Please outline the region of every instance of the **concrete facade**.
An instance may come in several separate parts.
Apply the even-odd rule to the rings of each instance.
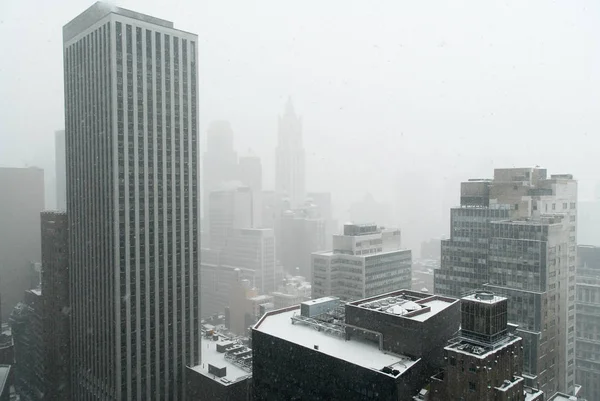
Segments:
[[[312,284],[313,298],[317,298],[330,295],[339,297],[345,300],[354,300],[377,295],[399,289],[410,289],[412,285],[412,255],[410,250],[401,249],[400,231],[395,229],[382,229],[373,224],[364,225],[348,224],[344,226],[344,234],[333,236],[333,250],[326,252],[316,252],[312,254]]]

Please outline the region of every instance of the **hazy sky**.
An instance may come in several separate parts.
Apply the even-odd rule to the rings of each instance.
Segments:
[[[580,181],[580,198],[590,197],[599,180],[598,138],[600,123],[600,1],[467,1],[335,0],[185,1],[123,0],[116,5],[174,21],[175,27],[199,34],[200,128],[203,136],[210,120],[229,119],[236,134],[236,147],[242,155],[250,148],[263,159],[265,186],[273,186],[277,114],[282,113],[286,97],[292,94],[296,110],[303,116],[309,190],[332,190],[337,214],[342,218],[350,203],[371,191],[378,200],[394,202],[400,210],[398,221],[411,226],[407,229],[424,237],[447,233],[446,209],[457,202],[460,179],[490,176],[494,167],[542,165],[552,173],[572,172]],[[62,26],[93,2],[68,0],[0,1],[0,92],[4,98],[0,110],[0,165],[53,165],[53,131],[63,127]],[[424,208],[423,215],[405,210],[414,207]]]

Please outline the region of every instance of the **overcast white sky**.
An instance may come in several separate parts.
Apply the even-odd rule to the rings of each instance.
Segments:
[[[598,137],[600,125],[600,1],[493,1],[311,0],[298,1],[276,0],[229,0],[191,1],[122,0],[116,5],[173,21],[176,27],[199,34],[200,112],[202,136],[211,119],[228,119],[234,128],[238,152],[245,153],[250,149],[263,158],[265,186],[272,186],[277,116],[283,109],[286,97],[292,94],[296,110],[303,116],[309,190],[332,190],[337,213],[342,219],[349,204],[369,191],[379,200],[396,203],[399,224],[415,238],[447,234],[447,208],[457,202],[460,179],[491,176],[493,167],[542,165],[552,173],[572,172],[580,181],[580,198],[589,198],[599,181]],[[0,94],[0,165],[53,165],[53,131],[63,127],[62,26],[93,3],[79,0],[22,0],[0,2]],[[416,207],[424,208],[420,214],[410,210]]]

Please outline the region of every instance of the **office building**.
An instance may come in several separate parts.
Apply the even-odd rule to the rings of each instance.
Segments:
[[[319,216],[318,211],[314,205],[309,204],[301,209],[293,210],[287,210],[281,214],[276,226],[277,238],[277,255],[286,273],[294,275],[300,275],[306,277],[311,277],[311,253],[326,250],[326,221]]]
[[[239,282],[246,280],[251,288],[254,280],[254,271],[247,269],[243,269],[233,266],[222,264],[218,261],[202,261],[200,269],[201,275],[201,316],[205,318],[218,314],[223,314],[230,303],[232,291],[236,288]]]
[[[575,334],[576,366],[576,382],[582,386],[582,396],[589,400],[600,399],[600,274],[600,247],[590,246],[578,246],[578,260],[576,274],[576,298],[575,302],[576,320]]]
[[[238,338],[229,337],[211,328],[206,325],[202,337],[202,363],[195,366],[188,367],[187,378],[187,399],[193,401],[250,401],[252,393],[252,352],[247,343]]]
[[[219,189],[224,183],[237,180],[238,170],[237,161],[237,155],[234,149],[234,133],[228,121],[212,121],[209,126],[207,133],[206,151],[204,152],[202,164],[202,184],[203,202],[202,209],[204,218],[209,220],[208,208],[210,195],[212,191]]]
[[[250,228],[254,227],[254,223],[253,218],[254,214],[253,193],[249,187],[233,184],[230,186],[214,191],[210,193],[208,208],[209,212],[208,231],[210,249],[217,250],[222,250],[226,245],[228,239],[233,233],[234,229]]]
[[[273,298],[273,309],[280,309],[285,308],[296,305],[311,299],[312,293],[312,288],[310,283],[302,276],[293,276],[288,275],[282,280],[282,284],[271,294]]]
[[[278,122],[278,139],[276,151],[276,167],[275,190],[279,198],[287,198],[290,202],[291,208],[298,208],[306,201],[305,177],[305,155],[302,138],[302,120],[296,114],[290,97],[286,103],[284,115],[280,116]]]
[[[2,309],[0,315],[6,318],[21,300],[25,291],[36,287],[39,282],[38,277],[33,268],[34,264],[40,261],[40,213],[44,208],[44,173],[42,169],[31,167],[27,168],[0,168],[0,232],[0,293],[2,297]]]
[[[42,279],[41,289],[27,290],[23,300],[16,306],[11,315],[10,322],[16,350],[15,363],[16,387],[21,399],[28,400],[67,401],[71,399],[70,375],[69,290],[69,282],[68,259],[69,255],[66,213],[62,212],[41,212]]]
[[[55,173],[56,189],[55,187],[56,195],[56,210],[66,210],[66,166],[65,143],[65,130],[59,130],[55,132]]]
[[[307,195],[307,203],[312,204],[316,210],[319,217],[325,221],[325,249],[332,249],[332,239],[333,235],[338,233],[338,221],[333,218],[333,210],[331,193],[327,192],[309,192]]]
[[[435,271],[434,284],[435,292],[448,295],[462,294],[481,286],[509,300],[508,321],[519,326],[517,332],[524,342],[524,360],[523,375],[526,385],[539,388],[547,395],[560,391],[573,393],[575,388],[574,367],[575,289],[577,184],[571,175],[553,175],[548,177],[545,169],[535,168],[495,169],[493,180],[474,180],[461,185],[461,210],[453,215],[451,240],[442,242],[441,268]]]
[[[197,36],[174,28],[172,22],[98,2],[63,27],[67,201],[69,227],[71,319],[71,350],[73,399],[80,400],[182,400],[186,367],[200,362],[200,340],[198,168]]]
[[[253,227],[259,227],[274,228],[272,227],[264,226],[262,221],[263,217],[262,196],[262,166],[260,158],[256,156],[241,156],[238,161],[238,170],[237,179],[245,186],[247,186],[251,189],[253,197]]]
[[[411,273],[412,261],[411,251],[402,249],[400,231],[396,229],[383,229],[374,224],[362,224],[344,224],[344,233],[333,237],[333,250],[325,252],[316,252],[312,254],[312,297],[317,298],[330,295],[339,297],[345,300],[352,300],[375,296],[398,289],[410,289],[412,284],[412,277]]]
[[[45,338],[44,331],[44,311],[41,293],[39,289],[25,291],[23,300],[16,305],[9,318],[9,322],[13,337],[15,357],[15,389],[21,401],[37,401],[46,391],[45,379],[46,375],[45,366],[46,359],[44,351]]]
[[[261,293],[268,293],[274,291],[279,278],[275,256],[275,238],[273,229],[243,228],[245,229],[234,229],[227,238],[221,254],[221,263],[230,266],[240,267],[246,270],[250,270],[254,272],[254,278],[253,285],[258,288]]]
[[[252,329],[252,352],[254,400],[284,399],[337,400],[411,400],[443,362],[441,355],[444,346],[459,328],[460,313],[458,300],[407,291],[396,292],[343,305],[334,296],[308,301],[296,306],[266,313]]]
[[[43,365],[45,370],[44,377],[44,400],[53,401],[67,401],[71,399],[70,372],[70,329],[69,262],[68,224],[66,212],[41,212],[42,269],[41,282],[43,315],[42,319],[44,360]]]
[[[506,298],[497,296],[489,292],[481,291],[461,299],[461,328],[460,335],[450,341],[449,345],[444,348],[444,359],[446,363],[444,370],[432,377],[429,400],[434,401],[459,400],[472,401],[525,401],[524,379],[520,376],[523,363],[522,339],[514,334],[516,326],[508,324],[508,302]]]

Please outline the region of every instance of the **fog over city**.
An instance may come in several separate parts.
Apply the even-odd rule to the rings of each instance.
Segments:
[[[395,0],[213,0],[205,1],[113,0],[0,1],[0,329],[0,401],[367,401],[600,401],[600,121],[600,3],[596,0],[417,1]]]
[[[283,113],[285,102],[291,95],[296,112],[302,116],[308,191],[332,191],[334,214],[341,223],[347,219],[350,204],[371,193],[377,201],[392,204],[398,225],[402,228],[408,246],[417,246],[422,240],[448,234],[449,207],[458,204],[459,182],[469,177],[489,178],[494,166],[545,166],[556,172],[571,172],[579,181],[579,199],[593,198],[600,161],[594,157],[600,121],[600,78],[600,32],[598,26],[600,4],[594,1],[422,2],[377,1],[240,1],[174,2],[122,0],[118,6],[175,21],[180,29],[199,34],[199,133],[204,138],[211,120],[228,120],[233,128],[238,155],[253,154],[262,158],[265,189],[274,187],[274,153],[277,137],[277,116]],[[49,2],[27,1],[0,3],[0,29],[3,53],[0,63],[0,90],[8,106],[0,109],[0,165],[7,166],[37,165],[46,169],[47,207],[53,207],[53,131],[64,128],[61,27],[90,2],[64,0]]]

